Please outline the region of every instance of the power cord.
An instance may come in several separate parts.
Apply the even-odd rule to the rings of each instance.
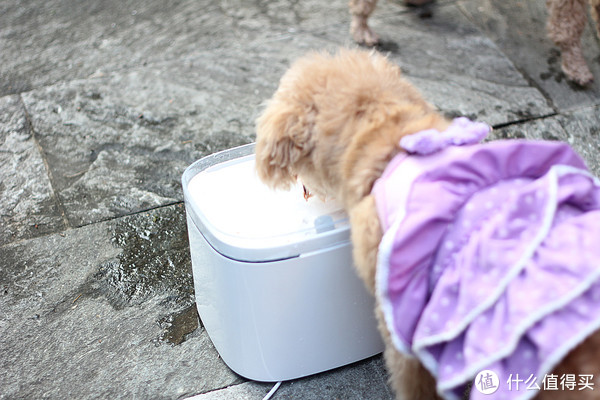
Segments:
[[[271,399],[271,398],[280,386],[282,382],[280,381],[281,382],[277,382],[269,392],[263,399],[263,400],[267,400]]]

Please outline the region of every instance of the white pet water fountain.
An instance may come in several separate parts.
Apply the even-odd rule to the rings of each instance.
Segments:
[[[248,379],[273,382],[299,378],[348,364],[380,353],[384,348],[374,318],[374,300],[357,276],[352,261],[348,217],[334,201],[323,202],[315,197],[305,201],[301,184],[292,191],[272,191],[257,178],[254,166],[254,145],[250,144],[211,155],[196,162],[186,169],[182,178],[187,217],[197,307],[202,322],[221,357],[232,370]]]

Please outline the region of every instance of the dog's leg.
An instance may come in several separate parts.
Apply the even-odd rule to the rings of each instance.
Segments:
[[[368,25],[368,18],[375,8],[378,0],[350,0],[349,4],[350,12],[352,17],[350,30],[355,42],[359,44],[364,44],[370,46],[377,44],[379,40],[378,36],[372,31]]]
[[[390,384],[400,400],[428,400],[437,399],[435,382],[433,378],[417,359],[406,357],[395,349],[385,323],[381,309],[378,304],[377,309],[378,327],[384,340],[385,346],[384,356],[390,377]],[[382,232],[376,208],[374,197],[370,195],[363,199],[349,211],[351,221],[352,231],[353,255],[359,275],[363,280],[371,293],[375,293],[375,281],[378,247],[382,237]]]
[[[377,309],[377,317],[379,324],[379,329],[385,344],[384,357],[389,375],[389,382],[398,400],[431,400],[442,399],[437,395],[435,380],[431,375],[416,358],[409,357],[397,351],[392,342],[389,332],[385,323],[381,308],[378,304]]]
[[[352,229],[351,233],[353,246],[353,258],[359,275],[365,284],[368,290],[373,294],[375,293],[375,279],[377,260],[378,247],[382,237],[382,231],[373,196],[369,195],[364,198],[355,206],[349,211],[351,225]]]
[[[587,21],[584,0],[547,0],[549,15],[547,26],[549,36],[561,50],[562,62],[561,67],[567,78],[582,86],[588,84],[593,81],[593,76],[583,56],[581,44],[581,37]]]

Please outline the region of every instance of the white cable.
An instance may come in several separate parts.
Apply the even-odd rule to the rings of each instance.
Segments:
[[[264,400],[269,400],[277,390],[280,386],[282,382],[280,381],[281,382],[277,382],[269,392],[263,399]]]

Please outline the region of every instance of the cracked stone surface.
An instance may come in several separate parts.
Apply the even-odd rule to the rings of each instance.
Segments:
[[[0,183],[0,244],[50,233],[64,229],[65,225],[42,157],[27,120],[25,110],[18,96],[0,97],[0,174],[1,178]]]
[[[552,117],[529,122],[504,128],[493,132],[492,139],[519,139],[542,140],[559,140],[569,143],[585,161],[587,166],[596,176],[600,176],[600,160],[598,156],[600,152],[600,110],[597,106],[577,110]]]
[[[340,368],[320,374],[320,375],[283,383],[276,391],[276,398],[294,398],[302,392],[302,398],[307,400],[330,399],[339,399],[358,400],[374,398],[381,399],[394,399],[393,394],[386,384],[387,378],[383,368],[383,361],[381,357],[374,357],[364,361],[358,362],[347,368]],[[271,383],[248,382],[238,385],[193,397],[189,400],[212,400],[241,399],[246,400],[261,399],[275,386]]]
[[[150,212],[88,226],[1,247],[0,254],[3,264],[0,280],[0,346],[1,356],[0,398],[133,398],[177,398],[240,383],[241,379],[228,369],[219,358],[203,328],[196,329],[177,347],[159,341],[162,331],[158,321],[193,303],[190,260],[182,204]],[[119,279],[113,279],[118,271]]]
[[[392,53],[392,57],[405,71],[409,79],[421,89],[428,100],[445,112],[452,115],[463,115],[484,120],[491,124],[497,124],[549,114],[553,112],[543,95],[536,89],[530,86],[527,81],[501,52],[493,41],[483,35],[460,11],[455,4],[447,4],[434,9],[432,19],[422,19],[412,14],[402,14],[395,18],[387,17],[382,21],[372,25],[382,36],[395,39],[397,47]],[[402,35],[393,32],[401,28]]]
[[[490,0],[460,0],[459,5],[467,14],[502,50],[515,65],[537,87],[541,90],[558,109],[565,110],[597,104],[600,91],[600,41],[594,32],[595,29],[590,20],[582,37],[582,48],[589,67],[595,76],[595,81],[590,87],[583,89],[567,82],[560,68],[560,53],[546,34],[547,9],[544,2],[521,0],[506,2]],[[567,86],[571,90],[564,90]]]
[[[232,372],[220,359],[195,311],[181,180],[184,169],[200,157],[254,140],[254,121],[291,61],[310,50],[330,50],[351,45],[347,2],[279,0],[110,0],[85,4],[75,0],[6,0],[0,3],[0,371],[0,399],[47,398],[260,399],[274,384],[252,382]],[[580,153],[594,174],[600,174],[600,43],[590,26],[584,33],[584,52],[597,81],[585,91],[566,82],[559,69],[559,54],[545,34],[545,2],[486,0],[439,0],[427,9],[406,7],[401,0],[381,1],[369,22],[382,39],[379,49],[401,66],[406,76],[447,116],[464,115],[496,126],[490,140],[518,138],[567,141]],[[330,399],[392,399],[381,355],[335,370],[283,383],[274,398]]]

